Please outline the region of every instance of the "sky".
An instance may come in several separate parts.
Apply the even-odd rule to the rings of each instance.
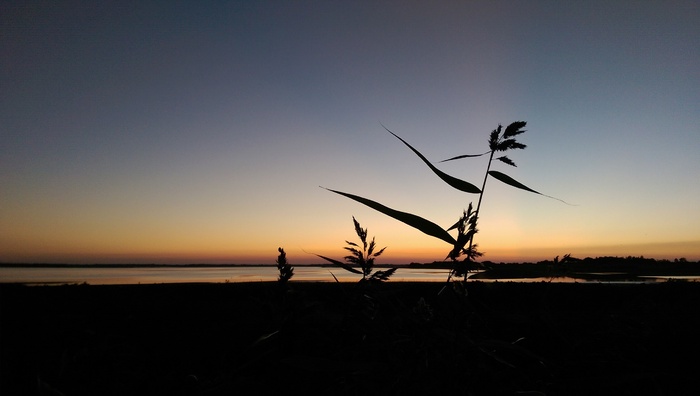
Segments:
[[[316,254],[342,259],[346,240],[358,241],[352,222],[353,215],[385,251],[378,264],[443,261],[452,246],[320,186],[366,197],[395,209],[416,214],[447,229],[479,195],[457,191],[437,178],[426,165],[382,126],[402,137],[448,174],[481,186],[488,157],[438,163],[445,158],[488,151],[488,134],[500,124],[526,120],[528,130],[517,138],[528,147],[508,154],[518,168],[496,163],[493,168],[544,194],[564,200],[569,204],[511,187],[489,177],[484,193],[476,239],[485,260],[514,262],[546,260],[569,253],[576,257],[624,256],[700,260],[700,9],[698,1],[254,1],[67,1],[61,2],[24,0],[0,2],[0,262],[41,263],[275,263],[278,247],[283,247],[291,264],[321,263]]]

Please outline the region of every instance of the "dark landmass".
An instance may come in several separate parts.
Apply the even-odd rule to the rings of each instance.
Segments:
[[[490,261],[477,262],[477,268],[495,271],[521,271],[526,272],[536,270],[540,272],[545,270],[550,272],[554,270],[559,271],[601,272],[622,271],[630,272],[667,271],[690,271],[694,275],[700,273],[700,262],[692,262],[683,258],[672,260],[657,260],[652,258],[636,257],[589,257],[582,259],[570,258],[565,262],[556,262],[552,260],[546,260],[535,263],[526,262],[522,263],[497,263]],[[0,267],[13,268],[149,268],[201,268],[224,267],[249,267],[274,266],[274,263],[266,264],[208,264],[202,263],[180,264],[86,264],[58,263],[0,263]],[[437,261],[430,263],[391,264],[381,263],[374,264],[378,268],[403,267],[448,269],[452,268],[452,262],[446,261]],[[297,264],[293,266],[330,267],[338,267],[333,264],[324,263],[320,264]]]
[[[683,258],[672,261],[668,260],[658,260],[641,257],[633,257],[604,257],[580,259],[576,258],[569,258],[565,261],[546,260],[535,263],[496,263],[489,261],[479,262],[474,267],[480,272],[470,275],[470,279],[511,279],[534,278],[551,278],[564,277],[589,280],[632,280],[640,277],[687,276],[700,276],[700,263],[687,261]],[[421,267],[451,269],[451,262],[435,262],[428,264],[411,264],[410,267],[417,268]]]
[[[641,257],[603,257],[579,259],[566,256],[565,259],[546,260],[535,263],[497,263],[486,261],[472,264],[469,280],[507,280],[530,279],[547,279],[552,281],[571,280],[610,282],[648,282],[667,279],[679,280],[684,277],[696,278],[700,277],[700,262],[692,262],[682,258],[673,260],[658,260]],[[246,264],[84,264],[0,263],[0,268],[191,268],[199,268],[274,267],[274,265]],[[375,264],[376,269],[399,268],[453,269],[453,262],[437,261],[432,263],[414,263],[401,265],[389,264]],[[292,267],[307,267],[338,268],[335,264],[296,264]]]
[[[684,259],[679,259],[674,261],[647,259],[640,257],[602,257],[594,259],[590,258],[580,259],[572,258],[565,262],[543,261],[536,263],[510,264],[499,264],[487,262],[483,263],[484,272],[474,275],[474,279],[492,279],[542,277],[564,277],[590,279],[631,278],[649,276],[700,276],[700,263],[694,262],[689,262]]]
[[[393,283],[375,284],[292,282],[285,287],[276,283],[181,284],[98,286],[83,285],[45,286],[0,285],[0,394],[5,395],[148,395],[316,394],[373,395],[441,394],[472,395],[670,395],[694,394],[700,347],[696,334],[700,324],[700,282],[668,282],[653,284],[468,283],[466,296],[458,288],[438,283]]]

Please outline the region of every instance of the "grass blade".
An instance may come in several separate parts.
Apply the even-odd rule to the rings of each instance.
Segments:
[[[419,230],[420,231],[428,235],[435,237],[453,245],[456,243],[455,239],[446,231],[436,224],[428,220],[410,213],[403,212],[389,208],[377,202],[351,194],[330,189],[327,190],[347,197],[363,204]]]
[[[337,265],[348,271],[353,273],[362,275],[363,273],[360,271],[340,261],[320,255],[317,254],[315,255],[330,262],[333,264]]]
[[[445,162],[460,159],[466,158],[470,158],[479,157],[488,154],[490,154],[490,151],[480,154],[471,154],[461,155],[447,159],[438,162]]]
[[[509,176],[497,171],[489,171],[488,174],[500,181],[511,186],[527,191],[540,195],[553,199],[557,200],[568,205],[572,205],[558,198],[543,194],[526,186],[519,182],[515,180]]]
[[[333,277],[337,283],[341,283],[340,282],[336,276],[330,271],[328,271]]]
[[[489,175],[502,182],[511,186],[528,191],[533,193],[543,195],[540,193],[530,188],[515,180],[509,176],[497,171],[488,171]]]
[[[388,128],[384,127],[387,131],[393,135],[407,146],[439,177],[448,184],[454,188],[464,192],[477,194],[482,191],[477,187],[472,184],[462,180],[449,175],[443,172],[438,169],[429,161],[417,150],[400,137],[392,132]]]

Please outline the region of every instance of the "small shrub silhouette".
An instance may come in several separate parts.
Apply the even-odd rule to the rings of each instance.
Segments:
[[[281,247],[278,248],[279,255],[276,261],[277,267],[279,271],[279,275],[278,282],[282,283],[286,283],[288,281],[292,278],[294,274],[293,272],[294,268],[288,263],[284,249]]]
[[[353,216],[353,220],[355,231],[363,246],[350,241],[344,241],[349,245],[343,248],[351,253],[344,257],[346,263],[320,255],[316,255],[350,272],[357,274],[362,275],[360,282],[370,281],[375,282],[387,281],[393,274],[397,268],[392,268],[380,271],[373,271],[375,258],[379,257],[387,247],[385,247],[376,252],[376,245],[374,236],[368,244],[367,239],[367,228],[363,229],[360,224]],[[356,267],[360,267],[359,271]]]
[[[499,161],[507,165],[515,167],[515,163],[505,155],[493,158],[497,152],[507,152],[511,150],[523,149],[527,146],[519,142],[514,138],[524,132],[526,121],[517,121],[510,124],[504,130],[500,124],[489,135],[489,151],[479,154],[467,154],[450,158],[441,162],[467,158],[478,157],[489,154],[489,159],[481,189],[470,183],[447,174],[438,169],[424,156],[403,139],[384,126],[384,129],[402,142],[410,149],[442,180],[455,189],[472,194],[479,194],[478,203],[474,211],[471,201],[468,208],[454,225],[446,229],[422,217],[409,213],[396,210],[372,200],[352,194],[331,189],[326,189],[359,202],[421,231],[426,234],[442,240],[453,246],[447,256],[453,263],[453,268],[448,277],[448,281],[453,277],[462,277],[466,282],[469,271],[476,267],[476,259],[483,254],[477,251],[477,246],[474,242],[474,235],[478,232],[476,228],[486,183],[490,176],[506,184],[516,188],[565,202],[559,199],[541,193],[528,187],[505,174],[491,169],[494,160]],[[456,239],[448,232],[457,229],[458,234]],[[456,261],[461,255],[465,257],[462,262]]]
[[[477,250],[478,245],[473,243],[473,237],[478,231],[476,227],[477,221],[477,214],[473,209],[471,201],[467,210],[464,211],[462,216],[457,223],[447,230],[457,229],[458,235],[452,250],[448,253],[447,258],[453,261],[453,268],[449,275],[448,280],[453,276],[466,278],[469,271],[473,269],[477,258],[484,254]],[[465,259],[460,262],[456,260],[464,254]],[[465,246],[469,243],[468,247]]]

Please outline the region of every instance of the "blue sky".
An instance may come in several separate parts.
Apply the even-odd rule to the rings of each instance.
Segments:
[[[534,189],[577,205],[571,206],[488,180],[476,241],[490,260],[541,260],[568,253],[578,256],[639,255],[650,257],[700,259],[699,161],[700,5],[696,2],[345,2],[52,2],[10,1],[1,4],[0,65],[2,140],[0,148],[0,262],[273,262],[281,245],[293,263],[319,262],[312,253],[342,257],[344,240],[354,238],[352,215],[387,249],[383,262],[443,260],[450,246],[355,202],[318,188],[322,186],[360,195],[449,227],[476,196],[455,191],[441,181],[410,151],[382,128],[382,123],[435,162],[455,155],[486,152],[488,133],[500,123],[527,120],[527,132],[519,139],[529,147],[509,155],[519,166],[497,168]],[[443,171],[479,185],[487,165],[482,158],[438,164]]]

